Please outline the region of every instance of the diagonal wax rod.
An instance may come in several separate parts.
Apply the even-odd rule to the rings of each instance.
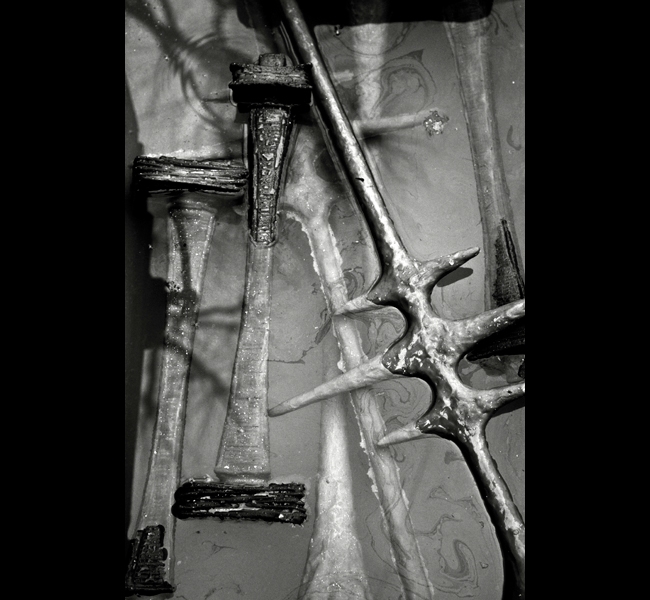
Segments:
[[[382,116],[374,118],[360,119],[356,119],[350,122],[353,129],[358,138],[364,139],[383,134],[400,130],[413,128],[419,126],[423,126],[424,122],[428,116],[430,116],[431,110],[423,110],[414,114],[410,114],[393,116]]]
[[[247,177],[246,169],[230,161],[210,160],[203,161],[162,157],[138,157],[134,162],[134,184],[140,192],[158,195],[166,205],[168,213],[168,264],[167,281],[168,289],[165,330],[156,421],[147,477],[139,515],[133,529],[132,550],[125,581],[125,593],[150,595],[173,591],[174,541],[175,521],[171,509],[180,474],[188,383],[198,314],[208,254],[219,204],[229,202],[243,194]]]
[[[310,391],[275,406],[268,411],[269,416],[273,417],[282,415],[311,404],[342,393],[360,389],[369,385],[392,378],[398,377],[386,369],[381,362],[381,356],[375,358],[359,365]]]

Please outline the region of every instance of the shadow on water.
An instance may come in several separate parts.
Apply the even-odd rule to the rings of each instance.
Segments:
[[[155,12],[146,0],[125,0],[126,15],[136,20],[154,36],[166,62],[166,74],[178,78],[187,105],[216,131],[223,131],[232,126],[232,118],[223,116],[220,106],[229,101],[229,93],[224,76],[230,78],[228,65],[234,62],[245,63],[257,58],[251,54],[251,44],[242,44],[241,38],[233,37],[230,30],[230,16],[234,10],[238,19],[246,28],[254,30],[256,38],[264,35],[270,48],[274,45],[269,25],[278,22],[279,14],[274,4],[257,0],[214,0],[216,8],[208,33],[194,36],[188,34],[178,24],[172,4],[169,0],[161,0],[157,4],[161,10]]]

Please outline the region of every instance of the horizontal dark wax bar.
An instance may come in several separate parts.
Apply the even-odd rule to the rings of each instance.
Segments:
[[[239,485],[216,482],[206,482],[188,481],[175,492],[175,503],[171,511],[178,519],[201,518],[237,519],[260,520],[298,524],[303,523],[306,517],[306,511],[303,500],[305,489],[304,485],[296,483],[280,484],[270,484],[266,486]]]
[[[232,63],[230,69],[233,75],[233,80],[229,85],[233,93],[233,101],[238,104],[264,104],[301,105],[308,106],[311,101],[312,86],[309,80],[310,65],[285,66],[244,64]]]
[[[242,164],[235,161],[208,159],[203,160],[193,159],[183,159],[163,156],[157,157],[137,156],[133,164],[135,186],[138,190],[151,193],[175,191],[199,191],[209,193],[227,194],[239,195],[247,183],[248,171]]]

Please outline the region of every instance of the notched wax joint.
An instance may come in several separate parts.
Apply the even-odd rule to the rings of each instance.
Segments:
[[[260,58],[260,64],[245,64],[231,63],[230,68],[234,80],[228,85],[232,91],[232,101],[244,110],[251,105],[268,104],[274,104],[286,106],[307,106],[311,103],[312,89],[309,79],[312,64],[304,64],[293,66],[287,63],[287,56],[279,54],[262,54]]]
[[[165,530],[162,525],[146,526],[143,530],[138,530],[134,539],[130,540],[131,544],[130,556],[125,581],[125,596],[130,596],[136,594],[142,596],[150,596],[174,592],[174,587],[164,579],[165,571],[165,561],[167,557],[167,551],[163,546]]]
[[[175,493],[175,503],[172,508],[172,512],[178,519],[205,519],[209,518],[259,520],[297,524],[302,524],[307,516],[304,504],[305,485],[298,483],[270,484],[266,486],[231,484],[190,480],[181,486]]]

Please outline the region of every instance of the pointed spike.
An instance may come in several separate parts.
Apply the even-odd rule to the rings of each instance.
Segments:
[[[454,269],[460,266],[476,256],[480,253],[480,247],[471,247],[446,256],[439,259],[447,265],[449,269]]]
[[[525,316],[525,299],[524,299],[489,310],[472,317],[455,322],[458,330],[466,340],[468,347],[493,334],[504,329]]]
[[[376,445],[379,447],[385,447],[391,445],[422,438],[431,437],[431,434],[424,433],[417,427],[415,423],[411,423],[387,434],[378,441]]]
[[[380,381],[389,380],[398,377],[383,366],[380,355],[368,361],[325,383],[308,392],[304,393],[270,408],[268,414],[272,417],[282,415],[297,409],[342,393],[359,389]]]
[[[420,285],[435,284],[445,275],[453,271],[474,257],[478,255],[480,251],[480,247],[473,247],[463,250],[422,263],[419,272],[411,281],[413,285]]]
[[[480,253],[480,247],[472,247],[467,249],[439,257],[426,263],[432,266],[436,265],[440,269],[444,270],[446,273],[454,270],[476,256]]]
[[[383,307],[369,300],[365,295],[352,299],[333,311],[332,315],[340,315],[353,314],[382,308]]]
[[[519,398],[525,395],[525,381],[482,391],[478,400],[484,410],[492,412],[511,401]]]

